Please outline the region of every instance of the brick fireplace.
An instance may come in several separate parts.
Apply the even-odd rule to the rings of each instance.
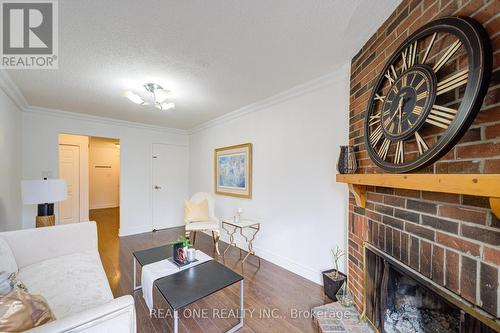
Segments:
[[[465,195],[430,192],[379,187],[368,187],[366,208],[357,207],[352,194],[349,203],[348,266],[349,286],[353,292],[356,305],[361,312],[364,308],[364,260],[365,242],[368,243],[418,272],[438,286],[444,287],[479,311],[493,317],[500,317],[499,275],[500,263],[500,221],[491,211],[488,198]],[[482,107],[474,122],[462,139],[452,150],[437,162],[421,171],[425,173],[500,173],[500,6],[498,1],[474,0],[437,0],[415,1],[404,0],[352,60],[351,72],[349,144],[355,147],[360,173],[382,173],[371,161],[365,149],[363,127],[364,114],[372,87],[385,63],[397,47],[415,30],[431,20],[448,15],[462,15],[472,17],[483,24],[489,34],[493,50],[493,72],[490,86]]]

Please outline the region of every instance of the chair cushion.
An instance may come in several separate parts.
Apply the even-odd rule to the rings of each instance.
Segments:
[[[205,220],[207,221],[202,221],[187,223],[185,227],[186,232],[187,231],[193,231],[212,230],[217,230],[219,229],[219,225],[217,221],[213,220]]]
[[[18,267],[14,256],[6,240],[0,237],[0,272],[17,273],[18,271]]]
[[[19,278],[26,286],[31,294],[40,294],[46,299],[56,317],[60,319],[107,302],[112,300],[113,296],[106,276],[97,251],[87,251],[53,258],[24,267],[19,270]]]
[[[195,203],[184,199],[184,217],[185,223],[201,221],[205,221],[209,219],[208,214],[208,201],[203,199],[200,203]]]

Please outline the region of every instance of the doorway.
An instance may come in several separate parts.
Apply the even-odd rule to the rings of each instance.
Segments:
[[[97,222],[99,229],[104,228],[106,233],[118,237],[119,224],[120,160],[120,139],[64,134],[59,134],[59,177],[66,180],[68,189],[68,199],[59,204],[59,224],[75,223],[92,220]]]

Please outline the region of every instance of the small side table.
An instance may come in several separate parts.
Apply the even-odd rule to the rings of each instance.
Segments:
[[[237,247],[234,241],[234,236],[238,229],[239,229],[240,234],[245,240],[247,244],[247,254],[243,259],[241,263],[243,264],[250,255],[257,257],[259,262],[259,268],[260,266],[260,257],[256,256],[253,250],[253,242],[255,239],[256,235],[260,230],[260,223],[252,220],[242,219],[236,222],[232,219],[223,219],[222,222],[222,227],[228,234],[230,238],[230,243],[224,251],[223,254],[224,257],[226,253],[232,246]],[[243,233],[243,229],[247,229],[252,230],[253,234],[250,236],[248,236]],[[237,248],[240,250],[240,260],[241,258],[241,248]],[[233,228],[231,230],[225,227]]]

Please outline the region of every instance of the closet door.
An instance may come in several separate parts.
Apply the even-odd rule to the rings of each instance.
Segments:
[[[174,227],[183,225],[183,200],[188,198],[188,174],[189,170],[188,155],[188,147],[184,146],[160,144],[153,144],[152,181],[153,229],[161,229]]]

